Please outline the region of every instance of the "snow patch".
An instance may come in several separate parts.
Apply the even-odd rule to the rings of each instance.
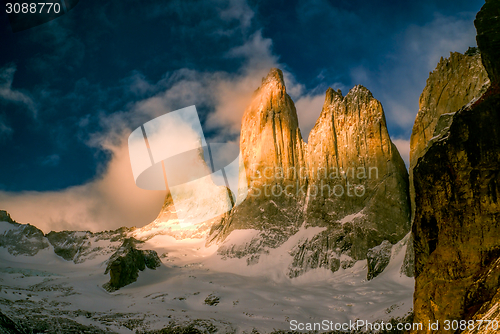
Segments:
[[[359,218],[361,218],[365,216],[365,215],[361,210],[360,212],[353,214],[345,216],[344,218],[339,221],[342,225],[346,223],[349,223],[354,221],[354,219]]]
[[[15,225],[6,221],[0,221],[0,235],[4,235],[7,232],[11,230],[18,229],[18,226]]]

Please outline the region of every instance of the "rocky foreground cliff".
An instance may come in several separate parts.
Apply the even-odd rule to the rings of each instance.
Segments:
[[[419,159],[425,151],[427,145],[433,137],[440,116],[453,110],[455,111],[470,102],[476,100],[486,91],[490,84],[490,80],[482,63],[482,58],[478,48],[471,47],[464,55],[453,51],[448,59],[441,58],[435,70],[431,72],[419,100],[419,109],[414,123],[410,140],[410,164],[409,169],[412,218],[415,211],[415,190],[413,184],[413,171]],[[409,277],[414,275],[414,261],[413,238],[407,250],[406,263],[406,273]]]
[[[415,212],[413,226],[415,257],[415,286],[414,303],[415,321],[424,323],[439,321],[441,327],[437,330],[424,329],[418,333],[429,332],[450,333],[455,331],[444,328],[446,320],[500,320],[496,310],[499,304],[497,295],[500,284],[500,201],[500,97],[499,80],[500,2],[487,0],[475,21],[478,34],[477,41],[483,64],[492,85],[479,98],[473,94],[463,94],[462,100],[449,98],[450,102],[443,105],[441,116],[429,114],[435,124],[431,140],[414,160],[413,177],[415,196]],[[474,87],[479,93],[486,82],[481,70],[476,66],[475,84],[463,78],[455,87]],[[487,333],[486,326],[479,328],[475,328],[469,332]],[[424,111],[417,121],[427,118]],[[457,102],[463,102],[463,106],[457,108]],[[414,136],[423,136],[421,131]],[[465,56],[451,56],[458,59]],[[418,145],[412,147],[421,151]]]

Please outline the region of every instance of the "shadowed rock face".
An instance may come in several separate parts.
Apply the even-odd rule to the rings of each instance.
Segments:
[[[367,254],[367,264],[368,266],[367,279],[370,280],[374,278],[380,274],[386,268],[390,261],[391,256],[392,244],[386,240],[383,243],[369,250]]]
[[[139,271],[143,271],[146,267],[150,269],[155,269],[161,265],[161,261],[155,251],[151,250],[138,250],[135,245],[142,242],[132,238],[126,238],[123,244],[111,257],[108,262],[105,272],[110,274],[110,281],[103,286],[107,290],[111,292],[136,281],[137,280]]]
[[[23,255],[34,256],[40,251],[47,248],[52,245],[55,253],[68,261],[72,261],[77,264],[96,257],[110,254],[116,251],[130,232],[136,228],[122,227],[118,229],[110,231],[95,232],[85,231],[62,231],[56,232],[52,231],[45,235],[42,231],[29,224],[20,224],[14,221],[6,211],[0,210],[0,223],[5,224],[3,234],[0,230],[0,247],[5,247],[13,255]],[[107,241],[105,244],[100,241]]]
[[[446,59],[441,58],[435,70],[431,72],[419,101],[419,110],[413,128],[410,141],[410,166],[409,170],[410,180],[410,191],[412,215],[415,209],[415,193],[413,185],[413,169],[424,152],[427,145],[433,136],[440,116],[444,114],[457,111],[468,103],[479,98],[487,89],[490,85],[490,80],[481,60],[481,54],[477,48],[470,48],[465,54],[454,52]],[[405,271],[407,276],[414,276],[414,253],[412,241],[407,249]]]
[[[433,137],[413,170],[415,193],[415,214],[413,226],[415,257],[415,285],[414,304],[415,322],[458,320],[499,318],[495,309],[498,305],[496,296],[500,283],[500,200],[500,95],[496,70],[499,58],[492,57],[499,49],[491,50],[492,46],[484,41],[497,41],[499,30],[488,29],[498,23],[498,1],[488,1],[476,18],[476,27],[478,31],[478,44],[484,59],[484,64],[492,81],[492,86],[476,101],[453,113],[442,115],[439,119]],[[471,332],[486,332],[485,328]]]
[[[293,259],[288,275],[293,278],[313,268],[327,268],[333,271],[353,265],[355,261],[366,259],[367,250],[381,244],[385,239],[391,245],[402,239],[409,232],[409,210],[408,175],[403,162],[387,131],[383,109],[381,105],[365,87],[355,86],[345,97],[331,89],[327,91],[322,113],[310,135],[308,144],[304,143],[299,130],[296,111],[292,100],[287,94],[281,71],[273,68],[255,94],[243,117],[240,146],[250,187],[248,197],[217,225],[211,231],[212,240],[224,241],[232,231],[240,229],[255,229],[259,234],[243,244],[223,243],[219,248],[219,254],[231,257],[246,258],[249,264],[257,262],[261,254],[282,244],[301,227],[321,227],[317,235],[301,241],[290,250]]]
[[[455,112],[470,102],[480,97],[487,89],[490,85],[488,74],[482,63],[481,56],[477,48],[470,48],[466,54],[462,54],[457,52],[450,53],[450,57],[446,59],[441,58],[435,70],[430,74],[425,87],[419,99],[419,110],[415,120],[410,140],[410,191],[412,202],[412,211],[415,207],[414,202],[413,174],[413,170],[418,160],[422,155],[428,143],[432,138],[440,116],[446,113]]]
[[[492,81],[497,85],[500,83],[500,64],[498,60],[500,59],[500,3],[496,0],[487,0],[486,3],[478,14],[474,23],[477,30],[477,43],[483,55],[483,63]]]
[[[443,131],[439,133],[415,168],[414,175],[416,211],[413,227],[415,255],[415,272],[416,284],[414,298],[415,321],[428,320],[460,320],[472,315],[477,308],[492,297],[498,286],[500,274],[495,261],[500,254],[500,205],[499,201],[500,187],[500,98],[498,94],[487,98],[473,106],[462,109],[448,119],[442,117]],[[490,269],[489,278],[483,277]]]
[[[12,224],[17,224],[17,222],[13,220],[8,212],[4,210],[0,210],[0,221],[4,221],[9,223]]]
[[[8,317],[2,313],[0,311],[0,333],[3,334],[23,334],[27,333],[24,329]],[[0,217],[1,220],[3,218],[1,217]]]

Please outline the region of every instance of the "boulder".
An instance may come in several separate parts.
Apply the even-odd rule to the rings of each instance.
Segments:
[[[139,271],[143,271],[147,268],[151,269],[155,269],[161,265],[161,261],[155,251],[151,250],[138,250],[135,245],[143,243],[133,238],[126,238],[122,245],[110,258],[106,266],[105,274],[110,274],[110,281],[102,286],[108,291],[112,292],[136,281],[139,275]]]

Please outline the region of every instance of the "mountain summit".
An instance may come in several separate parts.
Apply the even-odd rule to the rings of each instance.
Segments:
[[[292,98],[287,94],[282,72],[278,69],[271,69],[254,95],[243,116],[240,145],[249,185],[249,194],[246,200],[234,209],[217,225],[212,228],[211,240],[220,243],[219,254],[229,257],[246,258],[248,264],[256,263],[272,249],[279,247],[301,230],[308,231],[308,238],[298,240],[287,250],[293,257],[287,272],[288,276],[295,277],[315,268],[326,268],[332,271],[352,266],[356,261],[366,259],[369,250],[383,243],[393,245],[402,239],[409,231],[409,209],[408,176],[404,163],[389,136],[382,106],[365,87],[356,86],[344,98],[341,93],[328,88],[322,112],[309,137],[309,143],[305,145],[300,132],[296,110]],[[231,233],[238,230],[252,230],[251,237],[233,241]]]

